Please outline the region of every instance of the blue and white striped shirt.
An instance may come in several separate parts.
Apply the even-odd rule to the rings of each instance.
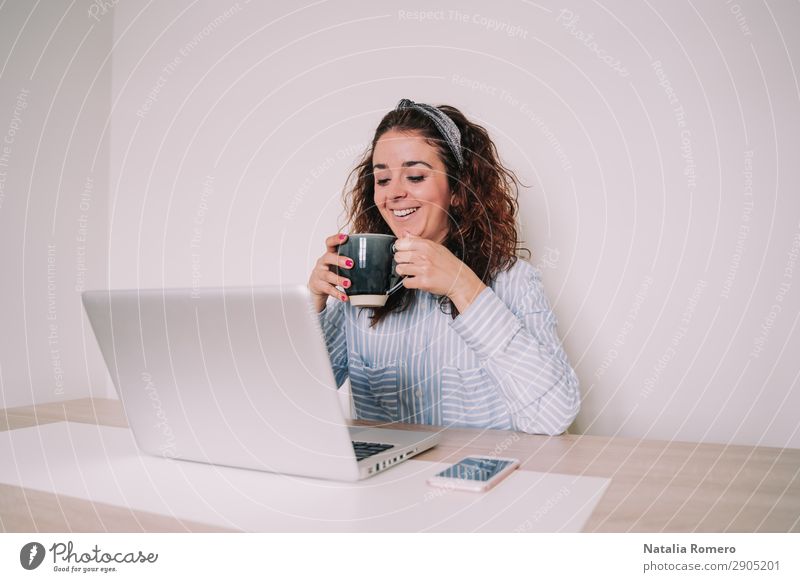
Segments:
[[[580,402],[577,378],[556,335],[556,320],[545,295],[538,270],[520,258],[511,268],[498,274],[491,286],[483,290],[466,311],[454,318],[442,312],[434,295],[418,290],[410,306],[405,311],[391,313],[370,329],[370,310],[331,299],[319,316],[337,383],[340,387],[349,374],[356,415],[360,419],[450,426],[510,429],[539,434],[559,434],[566,430],[577,414]]]

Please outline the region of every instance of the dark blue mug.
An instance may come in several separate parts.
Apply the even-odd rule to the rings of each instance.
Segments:
[[[360,233],[349,235],[347,240],[337,247],[339,255],[352,259],[354,263],[350,269],[340,267],[336,270],[338,274],[349,279],[352,285],[345,289],[350,301],[356,307],[383,307],[390,295],[402,287],[402,278],[396,275],[394,257],[394,243],[396,239],[393,235],[383,234]]]

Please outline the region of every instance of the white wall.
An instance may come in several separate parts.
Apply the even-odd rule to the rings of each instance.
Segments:
[[[799,168],[800,92],[794,66],[800,51],[794,28],[800,20],[798,4],[717,1],[712,3],[544,2],[439,2],[421,19],[424,4],[318,2],[305,5],[240,2],[119,3],[107,10],[114,20],[111,116],[109,285],[116,287],[304,282],[324,238],[341,224],[339,189],[381,116],[401,98],[456,105],[491,130],[505,160],[530,187],[521,191],[521,223],[560,321],[560,332],[582,382],[583,409],[574,429],[583,433],[800,447],[797,429],[800,296],[796,276],[800,227]]]
[[[90,329],[83,318],[79,289],[104,286],[107,232],[108,124],[110,105],[110,58],[112,20],[90,18],[88,1],[35,3],[13,0],[2,3],[0,11],[0,249],[0,408],[96,395],[107,396],[106,375]]]

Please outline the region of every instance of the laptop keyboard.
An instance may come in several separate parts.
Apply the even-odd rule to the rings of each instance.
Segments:
[[[356,441],[352,441],[353,446],[356,456],[358,462],[369,457],[387,450],[393,448],[395,445],[387,444],[375,443]]]

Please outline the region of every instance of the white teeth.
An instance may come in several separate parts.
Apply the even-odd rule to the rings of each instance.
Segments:
[[[417,208],[411,208],[409,209],[397,210],[393,210],[393,214],[398,217],[403,217],[411,214],[417,210]]]

